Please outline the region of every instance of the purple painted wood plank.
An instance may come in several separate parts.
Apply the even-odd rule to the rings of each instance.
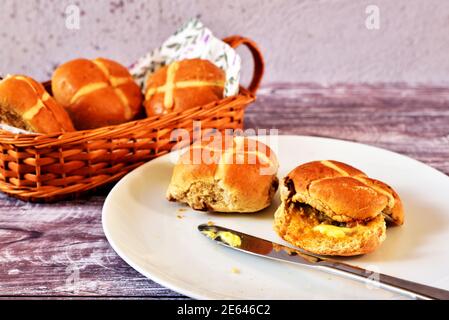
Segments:
[[[86,199],[48,204],[30,204],[0,194],[0,296],[72,296],[111,297],[115,296],[142,297],[182,298],[182,296],[141,276],[118,257],[106,241],[101,225],[101,209],[107,190]],[[260,89],[257,102],[248,108],[245,121],[246,128],[278,128],[281,134],[296,134],[332,137],[356,141],[387,148],[413,157],[449,174],[449,88],[420,86],[412,87],[405,84],[355,85],[340,85],[325,86],[314,84],[274,84]]]

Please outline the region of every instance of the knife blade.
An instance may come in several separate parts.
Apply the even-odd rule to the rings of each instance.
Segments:
[[[220,244],[233,249],[261,257],[293,263],[302,265],[341,275],[373,285],[397,293],[408,296],[415,299],[424,300],[440,299],[445,300],[449,299],[449,291],[442,289],[375,272],[368,270],[332,259],[313,254],[300,249],[295,249],[247,234],[227,228],[215,225],[201,224],[197,228],[202,234]]]

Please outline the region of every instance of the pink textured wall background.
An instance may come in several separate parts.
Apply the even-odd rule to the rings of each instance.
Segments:
[[[209,0],[160,0],[134,1],[104,0],[96,1],[40,0],[0,0],[0,74],[13,73],[25,73],[42,80],[48,78],[56,65],[71,58],[105,56],[127,64],[157,45],[190,17],[197,16],[220,37],[233,34],[241,34],[252,38],[259,43],[266,57],[267,67],[265,82],[284,81],[331,82],[398,82],[449,83],[449,1],[437,0],[277,0],[247,0],[243,1]],[[80,30],[68,30],[65,26],[65,11],[67,4],[77,4],[81,10]],[[365,26],[365,7],[369,4],[377,4],[380,9],[380,30],[368,30]],[[249,56],[242,50],[242,57],[245,65],[244,80],[250,72]]]

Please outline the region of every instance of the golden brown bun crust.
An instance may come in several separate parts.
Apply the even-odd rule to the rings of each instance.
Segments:
[[[0,105],[2,122],[23,129],[40,133],[50,133],[74,131],[73,123],[64,108],[57,103],[44,89],[43,85],[29,77],[21,75],[16,75],[8,77],[0,82]]]
[[[398,194],[390,187],[383,182],[367,177],[362,171],[341,162],[329,160],[323,161],[314,161],[299,166],[290,172],[284,180],[286,184],[293,184],[293,190],[285,190],[282,194],[283,201],[290,196],[293,201],[305,203],[321,211],[336,221],[345,222],[353,220],[365,220],[374,218],[381,212],[392,218],[394,224],[401,225],[404,219],[403,206]]]
[[[188,151],[183,154],[174,168],[172,178],[167,193],[167,199],[186,203],[195,209],[223,212],[256,212],[270,205],[273,196],[279,184],[276,175],[278,165],[276,157],[269,147],[262,143],[251,139],[243,138],[237,138],[228,146],[212,146],[205,143],[191,146]],[[200,160],[196,162],[194,156],[200,154]],[[235,158],[239,153],[239,163]]]
[[[56,100],[69,111],[76,128],[80,130],[94,128],[122,123],[133,119],[139,112],[141,107],[142,97],[139,86],[134,81],[129,72],[126,68],[114,61],[102,58],[92,60],[82,59],[76,59],[60,65],[55,71],[52,78],[52,90]]]
[[[200,59],[191,59],[174,62],[175,68],[171,65],[165,66],[153,74],[148,77],[146,85],[144,105],[148,116],[160,114],[165,114],[169,112],[176,112],[184,110],[209,103],[223,98],[225,75],[224,71],[219,68],[209,61]],[[170,100],[165,102],[167,91],[161,92],[154,91],[165,87],[167,80],[167,70],[174,76],[172,80],[174,86],[172,90],[173,96]],[[189,86],[181,88],[182,84],[188,82],[206,82],[199,86]]]
[[[344,236],[329,236],[315,229],[319,222],[311,217],[304,215],[297,210],[287,207],[282,203],[275,214],[275,222],[274,227],[277,233],[286,241],[296,246],[316,254],[325,255],[351,256],[369,253],[375,250],[386,238],[386,229],[384,220],[382,214],[369,221],[366,225],[359,225],[355,227],[343,229],[345,234]]]

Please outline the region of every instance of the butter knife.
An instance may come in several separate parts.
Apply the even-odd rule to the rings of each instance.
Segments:
[[[252,254],[257,256],[304,265],[348,277],[357,280],[419,300],[425,300],[440,299],[445,300],[449,299],[449,291],[378,273],[354,266],[335,260],[316,255],[302,250],[292,248],[227,228],[215,225],[201,224],[197,228],[202,234],[222,245],[244,252]]]

